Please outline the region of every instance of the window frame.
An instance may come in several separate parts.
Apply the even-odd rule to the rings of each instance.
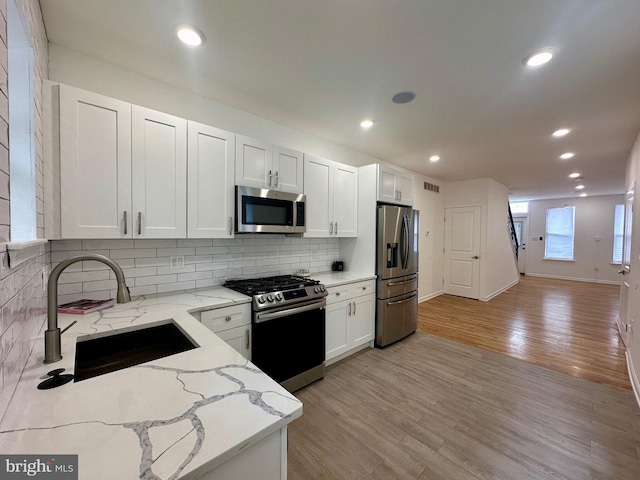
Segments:
[[[562,207],[551,207],[547,209],[545,220],[545,237],[544,260],[564,261],[568,261],[570,262],[575,261],[575,227],[576,207],[574,206],[567,205]],[[571,209],[572,213],[571,238],[571,257],[550,256],[549,251],[549,246],[550,238],[563,235],[559,233],[554,233],[549,231],[549,216],[551,211],[558,210],[564,210],[566,209]]]

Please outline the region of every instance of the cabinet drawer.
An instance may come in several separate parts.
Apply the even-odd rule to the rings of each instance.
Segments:
[[[328,296],[326,297],[327,305],[329,305],[349,299],[349,285],[341,285],[339,286],[327,288]]]
[[[201,323],[214,332],[218,332],[241,326],[251,324],[251,309],[250,304],[243,304],[211,310],[201,312]]]
[[[347,285],[349,292],[349,298],[357,297],[362,295],[375,294],[375,279],[366,281],[355,283]]]

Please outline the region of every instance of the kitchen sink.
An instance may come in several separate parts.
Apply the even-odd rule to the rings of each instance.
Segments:
[[[193,349],[198,346],[173,322],[161,323],[154,326],[105,335],[91,335],[77,339],[76,346],[74,381],[76,382],[133,366]]]

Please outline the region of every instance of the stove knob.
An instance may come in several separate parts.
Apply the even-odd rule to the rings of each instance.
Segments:
[[[257,299],[258,303],[260,304],[264,304],[265,302],[265,298],[263,296],[259,296]]]
[[[277,301],[279,301],[283,300],[283,297],[281,293],[277,293],[275,297]]]
[[[273,294],[269,294],[267,298],[267,299],[269,302],[273,302],[274,301],[274,297]]]
[[[324,292],[325,291],[325,287],[324,285],[320,285],[319,287],[321,292]]]
[[[316,294],[320,292],[318,291],[320,291],[318,286],[315,286],[314,289],[314,293],[316,293]]]

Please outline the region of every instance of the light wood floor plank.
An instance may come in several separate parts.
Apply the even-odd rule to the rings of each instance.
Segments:
[[[289,480],[324,479],[330,480],[373,479],[434,480],[522,480],[640,479],[640,411],[631,392],[598,384],[516,359],[427,334],[417,333],[385,349],[367,349],[329,367],[326,378],[296,393],[304,404],[304,415],[289,426]]]

